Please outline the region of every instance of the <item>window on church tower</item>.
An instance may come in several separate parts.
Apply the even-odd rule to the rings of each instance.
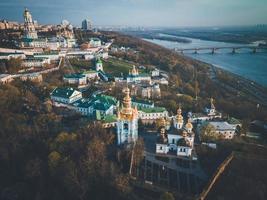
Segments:
[[[128,130],[128,123],[125,123],[124,126],[124,130]]]

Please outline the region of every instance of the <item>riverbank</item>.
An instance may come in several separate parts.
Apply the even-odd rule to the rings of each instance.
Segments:
[[[267,106],[267,87],[265,87],[253,81],[241,76],[228,71],[223,69],[222,68],[215,65],[192,58],[184,55],[186,57],[202,63],[209,66],[210,68],[210,79],[217,83],[222,87],[234,93],[239,96],[243,96],[247,97],[251,101],[256,103],[257,104]],[[220,74],[219,76],[217,75]]]
[[[174,48],[183,49],[206,48],[213,48],[228,47],[231,49],[223,49],[217,50],[214,54],[210,53],[210,50],[203,50],[196,54],[193,52],[183,52],[187,57],[217,66],[221,67],[220,68],[241,76],[247,79],[253,80],[253,82],[256,82],[261,85],[267,87],[267,69],[267,53],[264,49],[256,53],[251,53],[251,49],[241,49],[237,50],[235,54],[232,53],[231,47],[240,47],[243,45],[239,45],[230,43],[226,43],[189,38],[184,38],[191,40],[190,44],[181,43],[164,41],[158,40],[153,40],[143,39],[145,40],[169,49],[176,49]],[[258,45],[254,43],[249,45],[253,46]]]

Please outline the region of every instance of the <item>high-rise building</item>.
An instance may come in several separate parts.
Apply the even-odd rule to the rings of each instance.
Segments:
[[[37,33],[35,29],[34,23],[32,17],[32,16],[28,10],[27,7],[24,12],[24,34],[25,38],[32,39],[37,39],[38,37]]]
[[[90,20],[86,19],[85,18],[82,22],[82,29],[85,30],[92,30],[92,24]]]

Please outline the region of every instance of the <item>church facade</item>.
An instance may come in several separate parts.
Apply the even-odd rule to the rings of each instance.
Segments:
[[[172,126],[168,129],[167,130],[166,123],[164,117],[161,121],[159,129],[159,133],[156,144],[156,153],[159,154],[170,154],[185,157],[191,157],[192,155],[193,148],[194,144],[194,138],[195,134],[193,132],[193,126],[190,117],[187,122],[188,123],[184,123],[184,122],[181,109],[180,107],[177,111],[177,115],[174,117],[173,122],[173,126]]]

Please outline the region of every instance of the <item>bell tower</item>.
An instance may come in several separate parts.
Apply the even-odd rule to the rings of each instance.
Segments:
[[[38,38],[33,21],[32,16],[28,10],[27,7],[24,12],[24,34],[25,38],[32,39],[36,39]]]
[[[120,145],[126,143],[132,143],[136,141],[138,137],[138,111],[136,107],[132,109],[131,102],[130,91],[128,87],[124,89],[125,96],[123,99],[121,108],[118,110],[117,123],[117,144]]]

